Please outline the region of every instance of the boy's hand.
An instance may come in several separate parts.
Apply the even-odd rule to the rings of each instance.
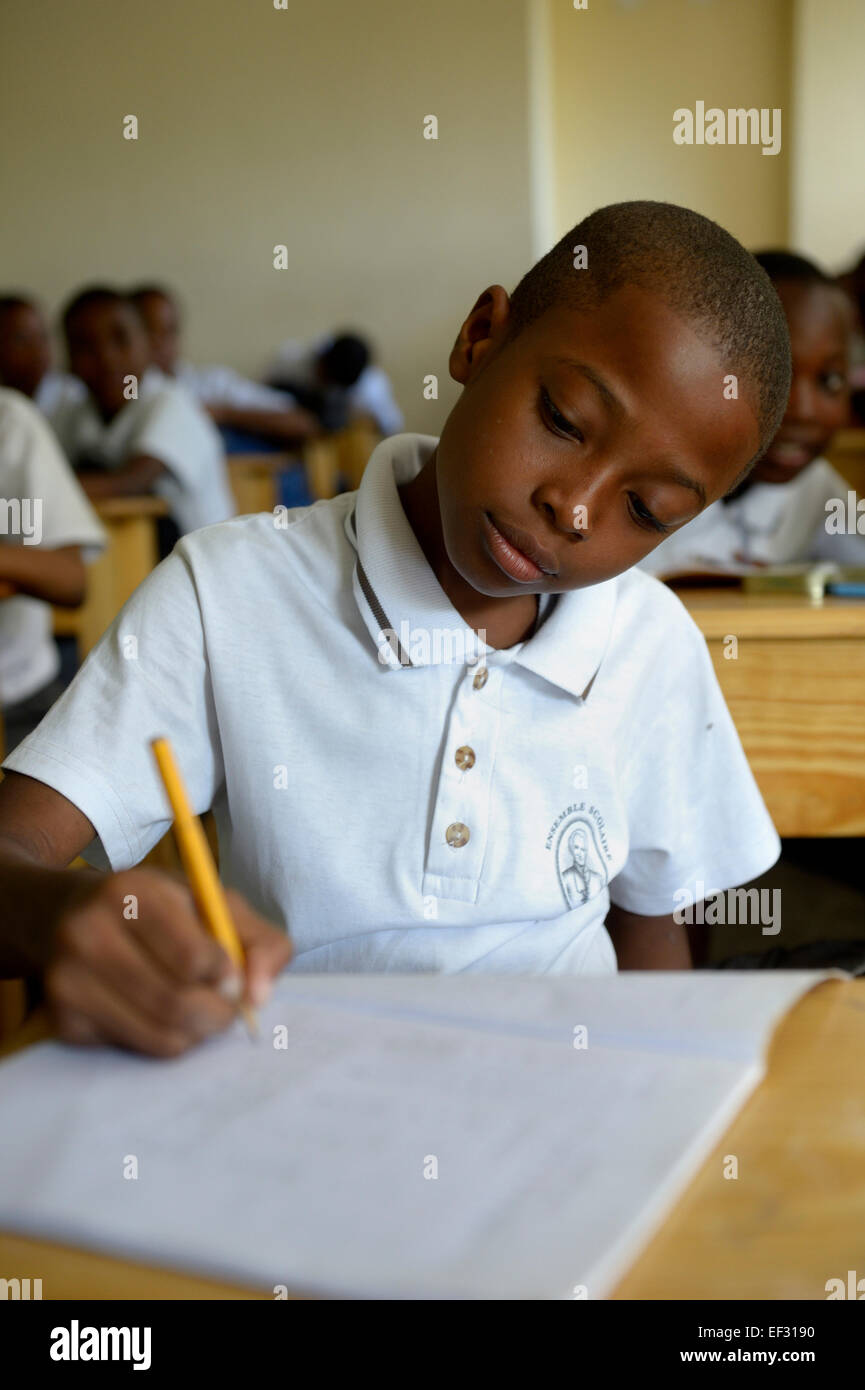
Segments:
[[[229,906],[247,957],[246,980],[239,980],[234,967],[198,917],[189,888],[165,874],[144,868],[94,879],[92,892],[88,892],[82,872],[82,899],[63,914],[53,931],[44,975],[46,999],[56,1035],[64,1041],[84,1045],[110,1043],[157,1057],[174,1057],[233,1022],[241,999],[255,1008],[265,1001],[274,977],[286,967],[293,951],[287,935],[257,914],[238,894],[228,890]]]

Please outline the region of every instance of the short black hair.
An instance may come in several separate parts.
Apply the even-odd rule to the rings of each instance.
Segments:
[[[139,311],[128,295],[117,289],[103,285],[94,285],[86,288],[75,295],[63,309],[61,319],[64,331],[68,338],[73,320],[83,310],[94,306],[117,305],[130,309],[140,321]]]
[[[155,296],[161,298],[173,305],[179,312],[179,301],[177,295],[165,286],[157,283],[146,283],[134,287],[127,292],[127,297],[137,307],[144,298]]]
[[[344,333],[335,337],[319,358],[329,382],[346,388],[354,385],[369,363],[371,356],[369,346],[363,338],[353,334]]]
[[[837,282],[820,268],[816,263],[798,254],[783,250],[771,249],[754,253],[754,258],[764,270],[774,285],[780,282],[796,282],[808,284],[820,284],[838,291]]]
[[[19,309],[36,309],[37,305],[35,300],[24,295],[12,294],[0,295],[0,315]]]
[[[791,384],[791,356],[789,334],[783,308],[768,275],[751,254],[725,229],[700,213],[666,202],[630,201],[599,208],[573,227],[521,280],[511,296],[509,339],[558,303],[582,310],[600,307],[616,290],[632,285],[657,292],[668,304],[705,334],[741,381],[753,402],[760,432],[760,448],[747,467],[753,466],[774,437],[785,413]],[[586,247],[586,269],[574,269],[575,247]]]

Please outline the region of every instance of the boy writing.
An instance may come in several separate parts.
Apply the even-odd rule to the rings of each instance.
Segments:
[[[687,938],[673,916],[679,892],[701,882],[709,895],[767,870],[780,847],[722,699],[702,637],[674,594],[634,567],[662,537],[734,487],[776,433],[790,387],[789,343],[781,305],[764,272],[731,236],[702,216],[671,205],[637,202],[600,209],[575,228],[509,294],[497,284],[483,292],[462,325],[449,364],[464,390],[438,439],[407,434],[380,444],[357,490],[288,517],[249,516],[185,539],[136,593],[45,724],[10,758],[0,793],[0,890],[7,905],[0,950],[8,972],[42,971],[59,1035],[74,1041],[108,1040],[161,1056],[174,1055],[228,1022],[233,1012],[220,990],[232,968],[202,930],[185,888],[134,867],[166,830],[170,817],[146,743],[160,733],[173,740],[197,812],[212,806],[248,963],[247,997],[258,1004],[292,949],[297,970],[568,972],[688,968]],[[95,879],[63,868],[80,851],[113,874]],[[574,271],[573,245],[586,246],[589,270]],[[136,634],[138,660],[123,659],[122,637]],[[736,400],[723,394],[729,372],[741,382]],[[134,921],[121,908],[130,893],[139,906]]]

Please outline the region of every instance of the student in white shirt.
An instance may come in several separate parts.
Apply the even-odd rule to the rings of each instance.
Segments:
[[[135,594],[47,721],[8,761],[0,795],[0,893],[9,905],[0,936],[0,965],[11,971],[42,969],[59,1034],[73,1041],[109,1040],[157,1055],[175,1055],[233,1017],[219,986],[233,969],[199,926],[188,894],[163,876],[134,869],[171,819],[147,744],[158,733],[172,739],[196,811],[214,808],[221,862],[247,952],[247,998],[259,1003],[294,946],[298,970],[601,972],[622,968],[688,968],[686,933],[673,914],[684,900],[749,880],[773,864],[780,846],[726,710],[702,636],[674,594],[634,568],[663,534],[730,489],[775,435],[790,388],[789,342],[781,308],[764,273],[732,237],[696,212],[643,201],[598,210],[567,234],[509,295],[500,285],[482,292],[451,349],[450,373],[465,387],[438,440],[406,434],[380,444],[357,491],[291,513],[246,517],[186,538]],[[83,888],[62,866],[82,851],[114,873]],[[589,270],[573,273],[573,244],[587,246]],[[723,400],[723,377],[738,374],[739,399]],[[130,892],[140,905],[134,923],[119,908]]]
[[[0,296],[0,383],[29,397],[40,411],[50,419],[66,402],[84,399],[87,389],[76,377],[56,370],[50,334],[44,315],[34,300],[21,296]]]
[[[284,447],[295,445],[317,432],[318,426],[314,416],[298,406],[293,396],[244,377],[229,367],[219,365],[195,366],[180,357],[181,319],[177,298],[157,285],[143,285],[132,291],[129,296],[143,319],[149,338],[152,361],[161,371],[184,387],[204,408],[224,433],[237,432],[242,436],[252,436],[252,446],[256,437]]]
[[[59,654],[52,635],[52,604],[74,607],[82,602],[86,585],[85,564],[96,557],[105,544],[104,531],[58,447],[54,435],[31,403],[22,394],[0,387],[0,706],[3,710],[6,747],[9,751],[31,731],[61,691]]]
[[[756,256],[775,286],[787,318],[791,341],[793,370],[791,393],[781,428],[761,461],[729,498],[719,500],[646,557],[642,567],[660,576],[715,568],[777,565],[820,560],[865,566],[865,535],[838,525],[839,510],[857,517],[855,502],[849,507],[850,486],[822,456],[836,430],[847,422],[849,405],[848,356],[850,318],[845,296],[834,282],[810,261],[787,252],[765,252]]]
[[[289,340],[281,346],[269,372],[271,383],[289,391],[303,404],[316,413],[325,429],[338,430],[359,416],[371,419],[384,436],[403,430],[404,422],[402,413],[395,401],[391,384],[385,372],[370,361],[370,350],[365,340],[355,335],[343,333],[324,337],[312,343]]]
[[[150,365],[146,334],[136,310],[122,294],[99,286],[79,294],[66,309],[63,319],[71,367],[88,389],[88,399],[66,404],[52,416],[52,423],[89,496],[96,498],[153,492],[165,498],[180,534],[229,518],[235,511],[220,440],[214,426],[185,391]]]

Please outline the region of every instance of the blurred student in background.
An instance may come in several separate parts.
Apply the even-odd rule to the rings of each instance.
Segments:
[[[165,498],[179,534],[230,518],[234,509],[221,442],[214,426],[192,398],[151,363],[148,339],[140,314],[126,296],[113,289],[97,285],[78,294],[67,306],[62,317],[71,371],[86,385],[86,399],[67,403],[51,417],[57,435],[91,499],[153,492]]]
[[[64,403],[82,399],[87,395],[83,384],[71,375],[55,370],[54,351],[47,322],[38,304],[27,296],[5,295],[0,298],[0,383],[29,397],[40,411],[49,417]]]
[[[16,391],[0,388],[0,651],[0,696],[7,753],[35,728],[69,680],[61,677],[61,658],[52,634],[51,605],[75,607],[83,601],[86,584],[85,564],[96,557],[105,544],[105,533],[46,423],[30,401]]]
[[[401,432],[404,426],[404,418],[394,398],[390,381],[382,369],[372,363],[369,345],[363,338],[353,334],[344,333],[307,344],[294,340],[287,341],[280,347],[268,375],[272,386],[290,392],[302,406],[314,413],[325,430],[339,430],[359,417],[366,417],[385,436]]]
[[[755,256],[772,280],[786,314],[791,341],[793,375],[789,404],[780,428],[763,459],[733,492],[707,509],[665,541],[641,565],[661,577],[718,566],[774,565],[823,560],[865,566],[865,535],[833,529],[839,503],[846,509],[850,486],[822,456],[836,431],[849,421],[848,357],[851,317],[849,306],[837,283],[811,261],[785,251],[767,251]]]
[[[148,335],[153,363],[166,375],[179,383],[198,400],[221,430],[229,453],[255,448],[259,439],[283,448],[297,444],[319,430],[315,416],[298,406],[293,396],[245,378],[229,367],[217,365],[196,367],[181,357],[181,315],[177,298],[165,288],[155,285],[142,285],[133,290],[129,296],[142,318]]]
[[[851,392],[851,425],[865,425],[865,252],[850,269],[838,276],[837,282],[848,296],[853,310],[853,329],[851,341],[850,382]]]

